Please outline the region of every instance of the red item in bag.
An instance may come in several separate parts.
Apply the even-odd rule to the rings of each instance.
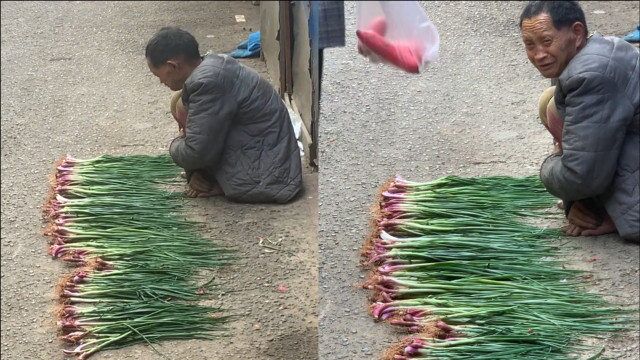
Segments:
[[[384,17],[380,16],[372,20],[370,24],[369,25],[369,30],[370,30],[378,34],[383,36],[386,34],[387,24],[386,20]]]
[[[377,55],[394,65],[410,73],[419,73],[419,67],[422,61],[421,57],[422,51],[419,44],[415,44],[403,42],[390,42],[378,33],[368,30],[357,30],[356,34],[360,42]]]
[[[374,32],[382,36],[386,35],[386,19],[381,16],[372,20],[368,25],[366,29]],[[358,40],[357,48],[359,53],[365,56],[370,56],[371,51],[367,48]]]
[[[357,47],[359,53],[373,63],[384,63],[410,73],[419,73],[425,70],[427,66],[437,60],[439,49],[439,35],[435,26],[429,19],[422,4],[417,1],[358,1],[356,6],[357,28]]]

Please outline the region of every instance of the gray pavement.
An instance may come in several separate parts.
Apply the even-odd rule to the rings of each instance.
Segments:
[[[79,158],[88,158],[104,154],[166,154],[170,142],[177,134],[177,127],[168,110],[171,93],[148,70],[144,56],[144,48],[150,36],[162,26],[175,25],[192,32],[200,44],[201,53],[229,51],[259,27],[259,8],[248,1],[231,2],[2,2],[2,165],[2,218],[1,239],[2,293],[1,351],[3,360],[62,359],[62,344],[57,340],[53,313],[53,288],[60,276],[70,270],[60,261],[47,256],[47,239],[41,235],[40,206],[45,199],[54,161],[67,153]],[[205,222],[202,231],[214,240],[234,247],[241,258],[237,263],[219,271],[218,280],[224,283],[214,302],[239,315],[231,325],[230,337],[211,341],[171,341],[156,345],[163,358],[145,344],[98,353],[91,359],[317,359],[316,289],[317,175],[306,168],[304,174],[305,193],[296,201],[285,206],[233,204],[219,198],[189,200],[189,216]],[[266,77],[266,65],[256,58],[244,61]],[[273,250],[259,246],[260,238],[274,242]],[[245,14],[246,23],[236,23],[234,15]],[[287,293],[278,292],[279,284],[288,287]]]
[[[157,348],[170,359],[316,359],[377,359],[385,348],[402,337],[387,325],[375,323],[367,312],[367,292],[358,287],[365,274],[358,265],[360,245],[368,232],[369,210],[381,183],[398,173],[412,180],[429,180],[452,174],[468,176],[503,174],[516,176],[534,174],[552,147],[550,138],[536,118],[538,95],[548,84],[526,60],[516,22],[522,2],[423,2],[441,37],[440,59],[424,75],[410,75],[386,66],[370,64],[356,53],[354,2],[346,5],[347,47],[326,50],[320,126],[320,176],[305,169],[305,195],[288,206],[244,206],[219,199],[191,201],[193,217],[207,223],[203,231],[236,247],[244,260],[220,273],[230,291],[219,294],[218,301],[235,312],[245,311],[245,315],[232,324],[232,337],[218,341],[163,342]],[[228,51],[258,27],[258,8],[246,2],[2,2],[2,96],[1,125],[2,214],[1,235],[2,298],[1,345],[2,360],[62,358],[51,314],[53,285],[68,269],[46,255],[46,239],[41,235],[40,206],[45,197],[52,163],[65,153],[84,158],[105,154],[164,154],[177,129],[167,109],[170,93],[148,70],[142,53],[147,40],[161,25],[178,25],[192,32],[201,43],[201,50]],[[567,239],[567,266],[595,271],[589,287],[616,302],[638,304],[639,247],[610,236]],[[637,25],[638,2],[586,2],[585,7],[590,29],[613,35],[622,35]],[[638,359],[638,332],[606,342],[608,355],[626,360]],[[95,359],[161,359],[145,345],[96,354]],[[267,237],[281,246],[281,251],[261,248],[258,239]],[[264,64],[258,60],[245,61],[266,77]],[[239,26],[234,19],[235,14],[245,14],[248,23]],[[276,291],[280,283],[288,287],[286,294]]]
[[[320,129],[320,208],[319,241],[320,253],[319,351],[321,359],[377,359],[390,344],[403,337],[388,325],[375,323],[367,312],[367,292],[358,288],[365,274],[358,266],[360,246],[368,233],[369,209],[381,184],[397,173],[410,180],[426,181],[449,175],[478,176],[499,174],[515,176],[537,174],[541,162],[552,149],[551,138],[537,119],[537,97],[549,84],[527,60],[519,35],[518,22],[522,2],[422,2],[428,14],[437,27],[441,38],[440,60],[418,77],[387,66],[371,64],[357,54],[355,34],[355,3],[345,3],[347,40],[345,48],[326,49]],[[591,287],[615,301],[637,304],[639,247],[611,236],[567,239],[567,266],[596,270]],[[638,3],[589,2],[584,5],[590,29],[610,35],[622,35],[637,25]],[[638,332],[616,340],[608,341],[606,354],[625,359],[638,359]],[[596,261],[588,262],[595,255]]]

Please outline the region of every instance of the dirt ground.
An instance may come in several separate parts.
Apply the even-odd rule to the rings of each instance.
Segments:
[[[371,64],[357,54],[355,36],[355,3],[345,2],[347,40],[344,48],[326,49],[321,108],[319,155],[321,167],[319,181],[320,204],[319,243],[320,250],[319,353],[321,359],[377,359],[388,346],[404,336],[385,324],[376,324],[367,312],[367,291],[358,288],[366,273],[358,266],[360,246],[368,232],[369,210],[379,186],[390,177],[399,174],[410,180],[426,181],[449,175],[475,176],[503,174],[515,176],[537,174],[542,161],[552,150],[551,138],[537,118],[537,97],[549,84],[527,60],[519,34],[518,21],[523,2],[429,2],[421,2],[437,28],[441,37],[440,58],[426,73],[416,76],[382,65]],[[593,270],[594,278],[588,287],[615,302],[638,306],[639,286],[639,246],[611,235],[602,237],[565,239],[566,266]],[[620,37],[638,25],[638,2],[583,2],[589,30]],[[638,359],[638,330],[623,337],[607,341],[605,355],[619,359]]]
[[[259,30],[259,8],[249,1],[231,2],[65,2],[2,2],[2,150],[2,218],[1,239],[2,296],[1,347],[2,359],[62,359],[61,343],[56,340],[52,324],[53,286],[66,269],[62,262],[48,257],[45,238],[41,234],[40,206],[45,198],[53,162],[66,153],[81,158],[88,158],[104,154],[163,154],[178,130],[167,108],[171,93],[149,72],[144,56],[146,41],[162,26],[177,25],[191,32],[199,40],[201,51],[228,52],[251,32]],[[178,341],[161,343],[156,348],[170,359],[317,359],[317,317],[315,311],[317,300],[317,174],[306,168],[304,174],[305,193],[289,205],[241,205],[218,199],[189,201],[189,214],[207,224],[202,230],[215,241],[232,245],[242,259],[221,271],[219,278],[224,283],[217,299],[230,313],[243,315],[232,323],[230,337],[212,341]],[[94,359],[160,359],[148,346],[140,345],[119,350],[98,353]],[[264,63],[256,59],[241,60],[267,77]],[[237,23],[234,15],[245,14],[246,23]],[[280,285],[288,288],[286,292],[277,291]],[[260,246],[260,237],[270,248]]]

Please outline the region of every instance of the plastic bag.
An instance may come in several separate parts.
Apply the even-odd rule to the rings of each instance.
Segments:
[[[261,47],[261,36],[259,31],[249,34],[248,38],[239,44],[235,50],[229,54],[234,58],[246,58],[257,57],[260,55]]]
[[[419,73],[438,58],[439,44],[439,35],[435,26],[428,18],[426,13],[418,1],[364,1],[357,3],[357,23],[358,51],[374,63],[389,63],[410,73]]]

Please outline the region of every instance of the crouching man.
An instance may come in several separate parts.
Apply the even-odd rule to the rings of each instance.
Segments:
[[[640,231],[639,165],[640,159],[640,121],[639,96],[640,63],[638,49],[621,39],[596,35],[589,36],[584,13],[576,1],[533,1],[528,3],[521,14],[520,23],[521,34],[529,60],[545,78],[556,79],[556,86],[545,91],[540,99],[540,118],[554,138],[556,151],[543,162],[540,172],[541,179],[548,191],[563,200],[569,224],[566,229],[567,235],[599,235],[618,231],[622,238],[638,240]]]
[[[189,33],[176,27],[165,27],[158,31],[148,42],[145,53],[149,69],[165,85],[174,91],[182,91],[172,102],[172,110],[182,134],[173,140],[168,151],[177,165],[185,169],[188,183],[187,195],[192,197],[222,195],[234,201],[255,203],[260,202],[284,203],[290,201],[301,190],[302,182],[300,153],[286,106],[272,86],[256,72],[229,56],[223,55],[211,55],[200,57],[198,41]]]

